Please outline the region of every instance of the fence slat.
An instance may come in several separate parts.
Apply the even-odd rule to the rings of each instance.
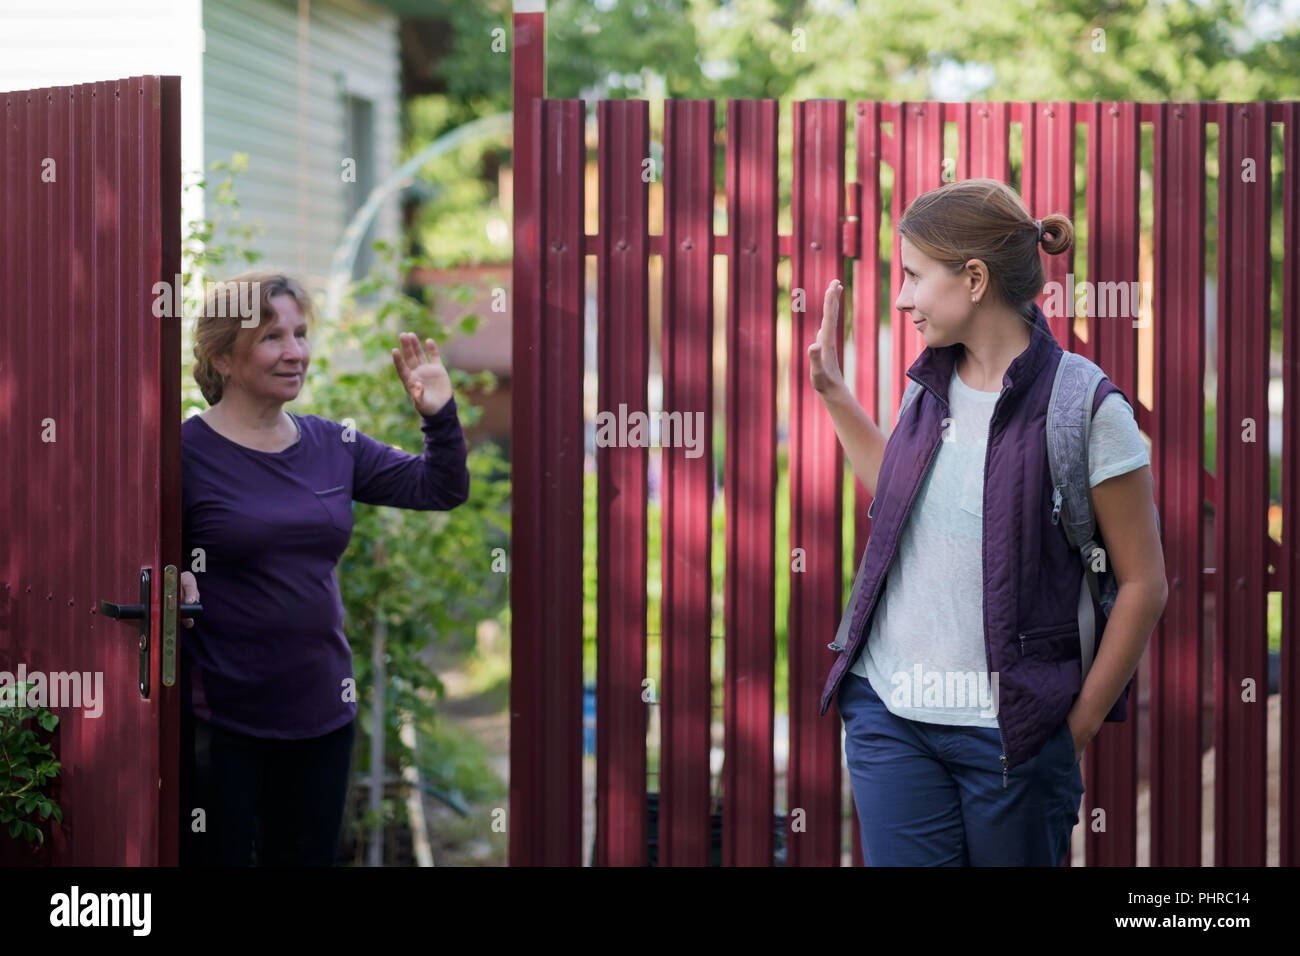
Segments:
[[[979,103],[960,104],[963,108],[958,121],[959,145],[958,178],[991,178],[1010,183],[1011,179],[1011,164],[1009,138],[1010,122],[1010,103],[983,102]]]
[[[1068,322],[1069,341],[1095,361],[1132,402],[1135,414],[1139,412],[1137,390],[1137,345],[1131,303],[1124,305],[1122,295],[1109,300],[1103,290],[1112,282],[1125,291],[1138,279],[1140,132],[1138,104],[1131,103],[1098,103],[1090,105],[1087,197],[1088,221],[1088,280],[1096,291],[1096,314],[1087,316],[1088,341],[1086,350],[1073,336],[1073,318],[1053,326],[1061,342]],[[1084,800],[1089,815],[1094,807],[1105,809],[1106,830],[1088,828],[1085,841],[1088,864],[1120,866],[1136,866],[1137,816],[1137,719],[1141,689],[1136,677],[1127,703],[1128,719],[1121,723],[1104,724],[1083,758],[1087,789]],[[1068,286],[1063,301],[1076,298]]]
[[[1216,469],[1216,609],[1215,866],[1261,866],[1265,864],[1267,811],[1265,780],[1267,712],[1266,538],[1269,480],[1267,401],[1271,265],[1269,240],[1271,137],[1266,104],[1215,104],[1219,128],[1219,218],[1218,379]],[[1244,702],[1243,680],[1255,683],[1255,698]],[[1244,437],[1248,418],[1254,423],[1254,439]]]
[[[1108,302],[1102,284],[1109,282],[1127,283],[1138,280],[1140,210],[1139,187],[1141,142],[1138,103],[1100,103],[1094,105],[1094,121],[1090,127],[1092,140],[1088,158],[1095,168],[1089,176],[1088,203],[1089,240],[1088,245],[1089,277],[1097,291],[1097,316],[1089,316],[1089,351],[1094,360],[1105,369],[1109,377],[1137,403],[1137,355],[1133,324],[1136,316],[1107,314]],[[1117,297],[1118,308],[1109,311],[1123,311],[1123,295]]]
[[[540,143],[534,138],[541,131],[540,115],[532,101],[545,96],[544,13],[513,14],[512,74],[513,94],[512,269],[510,297],[512,309],[511,388],[511,561],[514,571],[510,576],[511,632],[510,818],[508,828],[510,865],[542,864],[542,838],[547,825],[547,808],[537,796],[546,765],[540,760],[543,697],[538,631],[546,607],[540,569],[542,563],[543,499],[541,484],[543,453],[540,426],[550,392],[542,392],[541,351],[544,313],[541,300],[534,297],[540,278],[539,220],[542,206]],[[556,806],[556,814],[568,814],[566,807]]]
[[[881,104],[874,102],[858,102],[855,108],[854,126],[855,144],[855,172],[859,193],[859,257],[853,262],[852,303],[852,323],[855,366],[855,395],[865,411],[884,428],[879,401],[880,379],[880,303],[881,287],[880,258],[880,228],[883,209],[880,175],[882,153]],[[865,546],[870,519],[865,515],[871,499],[863,486],[858,486],[855,505],[855,526],[861,529],[855,540],[855,551],[860,555]]]
[[[664,697],[660,706],[662,747],[661,754],[658,847],[660,865],[703,866],[710,862],[711,647],[711,539],[714,485],[713,426],[713,212],[715,181],[713,143],[715,112],[713,100],[670,100],[665,103],[664,142],[663,376],[665,409],[680,410],[684,416],[703,412],[702,450],[696,458],[667,448],[663,451],[662,638]]]
[[[853,348],[855,363],[855,394],[860,404],[882,429],[888,429],[892,419],[883,421],[879,400],[880,388],[880,228],[882,212],[880,173],[882,152],[881,107],[878,102],[858,102],[855,109],[855,174],[858,184],[860,209],[858,255],[853,265]],[[867,512],[872,498],[859,478],[854,484],[854,570],[865,552],[871,524]],[[863,866],[859,821],[850,791],[850,826],[853,866]],[[846,607],[851,595],[851,582],[844,587],[839,609]],[[843,721],[833,700],[826,715],[834,714],[839,727]]]
[[[1295,401],[1284,401],[1282,463],[1283,544],[1278,564],[1281,586],[1282,618],[1280,676],[1280,866],[1300,866],[1300,637],[1294,602],[1300,591],[1300,476],[1300,417],[1295,412]],[[1285,396],[1300,396],[1300,259],[1300,102],[1282,104],[1284,129],[1283,276],[1283,383]]]
[[[912,201],[922,193],[938,187],[942,181],[943,135],[941,104],[934,102],[905,102],[886,112],[883,119],[894,122],[895,131],[893,152],[895,175],[892,209],[893,223],[897,224]],[[892,424],[907,382],[907,370],[924,349],[923,339],[907,315],[891,307],[902,284],[901,237],[895,227],[890,272],[892,376],[891,385],[892,398],[888,420]]]
[[[1205,107],[1197,103],[1153,105],[1153,320],[1160,359],[1153,363],[1153,474],[1165,548],[1169,600],[1151,641],[1150,736],[1150,865],[1155,866],[1199,866],[1201,862],[1201,684],[1203,622],[1202,581],[1204,474],[1203,381],[1205,346]]]
[[[532,133],[538,161],[533,167],[533,195],[538,197],[535,221],[537,256],[529,294],[534,309],[514,323],[514,420],[512,553],[531,564],[512,573],[511,789],[511,862],[527,864],[578,865],[581,856],[582,580],[583,465],[584,274],[582,249],[585,143],[583,101],[534,99]]]
[[[642,692],[646,673],[647,445],[621,447],[617,432],[632,413],[648,414],[649,323],[648,318],[648,187],[642,160],[650,156],[648,103],[644,100],[600,101],[598,155],[600,247],[598,262],[598,409],[613,421],[614,447],[597,441],[597,766],[597,865],[646,865],[646,729],[648,708]],[[609,429],[597,421],[597,438]]]
[[[1022,104],[1022,196],[1032,215],[1037,219],[1057,211],[1073,218],[1073,205],[1075,194],[1075,105],[1068,102],[1039,102]],[[1045,283],[1065,283],[1073,270],[1075,250],[1053,257],[1040,249],[1039,255],[1044,269]],[[1050,301],[1044,293],[1038,300],[1058,341],[1065,348],[1073,348],[1072,317],[1054,314],[1055,309],[1047,310]]]
[[[723,780],[723,864],[770,866],[773,858],[774,765],[774,566],[776,463],[776,314],[778,103],[770,100],[728,102],[726,170],[730,253],[728,259],[726,445],[726,637],[725,724],[726,757]]]
[[[826,675],[828,635],[834,635],[840,617],[842,582],[843,453],[831,420],[810,382],[806,352],[821,327],[824,292],[832,278],[843,278],[842,220],[844,215],[845,123],[843,101],[824,100],[794,103],[794,161],[792,199],[792,330],[789,426],[790,556],[790,595],[788,613],[789,692],[789,733],[787,865],[837,865],[840,857],[841,728],[820,717],[821,692]],[[836,353],[843,354],[843,322]]]

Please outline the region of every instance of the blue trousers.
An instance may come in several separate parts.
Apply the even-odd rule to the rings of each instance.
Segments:
[[[1071,734],[1065,720],[1033,759],[1010,770],[1003,790],[998,729],[919,722],[892,714],[865,678],[849,672],[843,680],[836,699],[846,732],[845,749],[860,826],[864,861],[869,866],[1057,866],[1065,859],[1084,788]]]

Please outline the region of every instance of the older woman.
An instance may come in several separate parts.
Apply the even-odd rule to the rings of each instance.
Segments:
[[[183,601],[205,605],[201,619],[185,619],[182,667],[182,862],[221,865],[330,865],[336,853],[349,772],[357,697],[336,574],[336,563],[350,541],[353,501],[421,510],[450,510],[469,498],[465,445],[449,378],[435,343],[405,332],[392,353],[395,369],[422,421],[423,455],[406,454],[340,422],[284,410],[298,396],[311,357],[307,334],[312,302],[300,284],[284,275],[248,273],[213,288],[197,321],[194,376],[211,407],[183,423],[183,447]]]

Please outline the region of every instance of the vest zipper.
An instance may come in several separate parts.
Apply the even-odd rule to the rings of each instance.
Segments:
[[[872,596],[868,603],[868,607],[873,609],[864,616],[862,624],[855,638],[860,639],[874,609],[873,605],[880,589],[885,580],[897,550],[901,536],[902,527],[900,523],[899,533],[895,537],[894,546],[889,555],[878,578],[877,584]],[[935,445],[925,466],[920,473],[920,477],[908,500],[905,514],[910,513],[916,497],[928,471],[942,443],[942,439]],[[850,636],[848,646],[856,646],[854,636]]]
[[[991,442],[993,426],[1002,400],[1008,390],[1004,386],[996,402],[990,419],[988,436],[986,440],[986,452],[985,456],[982,494],[986,495],[988,486],[989,446]],[[1000,744],[1002,748],[1000,759],[1002,778],[1002,789],[1007,789],[1009,772],[1006,741],[1001,720],[1002,709],[999,705],[997,719]],[[987,567],[987,555],[983,554],[987,547],[988,537],[986,528],[989,511],[985,502],[982,524],[982,577]],[[986,663],[990,676],[993,671],[987,632],[987,618],[985,617],[985,635]]]

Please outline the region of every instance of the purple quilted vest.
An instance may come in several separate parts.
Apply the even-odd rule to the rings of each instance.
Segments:
[[[1048,403],[1062,349],[1052,334],[1042,311],[1035,303],[1035,330],[1028,347],[1008,366],[990,423],[984,473],[983,580],[984,637],[989,672],[998,674],[998,720],[1003,749],[1000,768],[1004,772],[1031,759],[1061,725],[1081,688],[1080,639],[1077,615],[1083,567],[1059,524],[1051,523],[1052,498],[1045,429]],[[844,645],[832,644],[837,654],[822,692],[821,711],[824,715],[860,650],[912,504],[941,443],[944,419],[948,416],[948,385],[962,345],[925,349],[906,372],[923,389],[887,440],[872,510],[872,527],[856,585],[850,598],[851,618]],[[1131,681],[1105,720],[1123,720]],[[1104,378],[1096,390],[1093,412],[1117,386]],[[1098,620],[1105,620],[1103,609],[1093,601]]]

